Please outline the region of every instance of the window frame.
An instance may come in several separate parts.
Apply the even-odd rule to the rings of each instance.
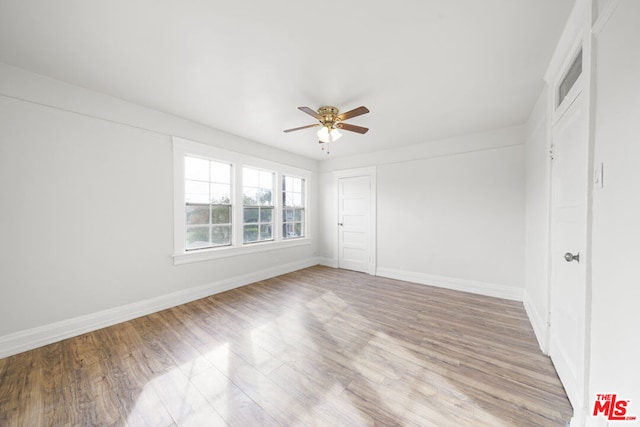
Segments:
[[[279,228],[282,235],[282,240],[289,241],[306,238],[307,234],[307,224],[308,222],[307,217],[308,213],[307,204],[307,197],[308,191],[307,182],[307,178],[290,174],[281,174],[279,192],[281,196],[281,203],[280,210],[282,217],[279,223]],[[298,193],[294,190],[286,191],[285,184],[285,179],[286,177],[302,181],[301,193],[302,205],[285,206],[284,194],[288,192],[293,193]],[[301,222],[301,228],[302,236],[286,237],[284,234],[284,229],[286,224],[290,223],[295,225],[297,222]],[[287,222],[284,213],[285,209],[292,209],[294,213],[294,220]],[[302,211],[302,219],[299,221],[295,221],[295,211],[300,210]]]
[[[229,182],[226,183],[214,181],[210,175],[207,181],[208,185],[214,184],[229,185],[229,199],[228,203],[214,203],[210,200],[206,203],[203,201],[191,201],[187,200],[186,193],[184,203],[185,207],[191,206],[209,207],[209,223],[200,225],[198,224],[187,224],[187,219],[188,215],[185,208],[185,240],[189,232],[189,228],[208,228],[209,240],[211,241],[212,232],[214,227],[224,226],[229,227],[230,243],[218,244],[211,244],[211,246],[192,248],[188,248],[185,243],[185,251],[188,252],[227,246],[231,246],[233,239],[232,229],[233,217],[233,206],[232,202],[233,188],[233,165],[227,162],[222,162],[216,159],[207,158],[200,156],[195,156],[191,154],[185,154],[183,158],[186,165],[186,158],[197,159],[210,163],[214,162],[220,164],[229,166]],[[229,208],[229,223],[213,223],[212,219],[214,206],[218,207],[225,206]],[[185,172],[184,182],[195,180],[188,180]],[[212,164],[209,164],[209,175],[211,172]],[[209,190],[209,197],[211,197],[211,187]]]
[[[548,103],[549,107],[552,112],[551,120],[554,125],[562,117],[577,98],[583,89],[585,72],[586,60],[584,53],[582,42],[582,37],[578,37],[574,41],[571,48],[568,51],[572,53],[566,56],[563,62],[554,71],[555,76],[549,79],[550,93],[548,97]],[[581,51],[583,52],[582,61],[582,71],[573,84],[571,88],[560,102],[559,93],[559,88]]]
[[[312,173],[306,170],[193,141],[173,136],[173,196],[174,214],[173,231],[174,241],[172,258],[175,265],[218,259],[283,248],[312,244],[309,227],[310,219],[310,189]],[[186,251],[185,172],[184,156],[197,157],[231,165],[231,245],[191,250]],[[243,203],[243,185],[242,172],[244,167],[274,172],[273,213],[273,240],[243,243],[244,214]],[[282,193],[283,179],[284,175],[305,179],[304,201],[305,211],[305,236],[293,239],[284,239],[282,233]]]
[[[243,213],[242,230],[242,245],[251,245],[264,242],[275,241],[277,233],[275,229],[277,225],[275,211],[279,204],[279,200],[277,196],[277,189],[276,185],[279,180],[279,174],[275,171],[243,164],[242,169],[243,182],[242,183],[242,206],[241,208]],[[256,171],[260,174],[263,173],[267,173],[271,174],[271,194],[272,196],[271,205],[263,205],[259,204],[253,205],[244,205],[244,193],[246,186],[244,182],[244,173],[245,169],[251,169]],[[245,209],[258,209],[258,214],[259,218],[257,223],[258,227],[258,240],[252,241],[244,241],[244,232],[247,224],[254,224],[252,223],[246,223],[244,216]],[[260,240],[260,226],[263,225],[261,218],[261,211],[265,208],[269,208],[272,212],[271,221],[270,223],[272,228],[271,233],[271,239]],[[258,187],[249,187],[261,189],[260,182]]]
[[[564,71],[556,85],[554,97],[555,101],[555,110],[559,109],[566,101],[570,104],[576,96],[581,87],[577,87],[584,72],[584,58],[582,45],[572,56],[572,59]],[[570,82],[567,88],[564,84]]]

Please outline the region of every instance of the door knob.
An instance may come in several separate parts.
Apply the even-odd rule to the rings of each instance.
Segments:
[[[337,226],[343,226],[343,223],[341,222],[337,224],[339,225]]]
[[[579,253],[575,254],[575,255],[569,252],[567,252],[564,256],[565,260],[568,262],[577,261],[579,264],[580,259],[580,255]]]

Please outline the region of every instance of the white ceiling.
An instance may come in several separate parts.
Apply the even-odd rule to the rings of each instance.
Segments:
[[[365,136],[348,132],[330,148],[332,158],[524,123],[543,85],[542,77],[574,0],[413,0],[398,1],[328,0],[313,2],[307,0],[235,1],[205,0],[0,0],[0,61],[261,142],[310,157],[324,159],[313,128],[284,135],[283,129],[315,123],[313,118],[297,110],[298,106],[336,105],[342,112],[365,104],[372,112],[347,122],[371,128]]]

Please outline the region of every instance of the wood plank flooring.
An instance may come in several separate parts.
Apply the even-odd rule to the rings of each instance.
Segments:
[[[550,360],[541,354],[521,303],[458,292],[317,266],[257,283],[0,360],[0,426],[321,426],[565,426],[573,413]]]

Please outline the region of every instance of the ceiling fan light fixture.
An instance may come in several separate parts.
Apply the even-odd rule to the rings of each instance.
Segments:
[[[336,141],[341,138],[342,134],[340,130],[344,130],[361,134],[365,134],[369,129],[364,127],[344,123],[345,120],[365,114],[370,112],[367,107],[361,106],[341,114],[339,114],[339,108],[331,106],[324,106],[315,111],[308,107],[298,107],[299,110],[317,119],[319,123],[312,124],[284,130],[285,133],[301,130],[313,127],[319,127],[317,135],[322,146],[322,150],[325,150],[325,144],[328,152],[328,143]]]
[[[322,126],[317,133],[318,138],[324,143],[332,142],[337,140],[343,135],[336,129],[332,129],[328,126]]]
[[[330,141],[329,140],[330,136],[328,128],[325,126],[323,126],[318,130],[317,135],[320,140],[321,141],[325,143]]]

